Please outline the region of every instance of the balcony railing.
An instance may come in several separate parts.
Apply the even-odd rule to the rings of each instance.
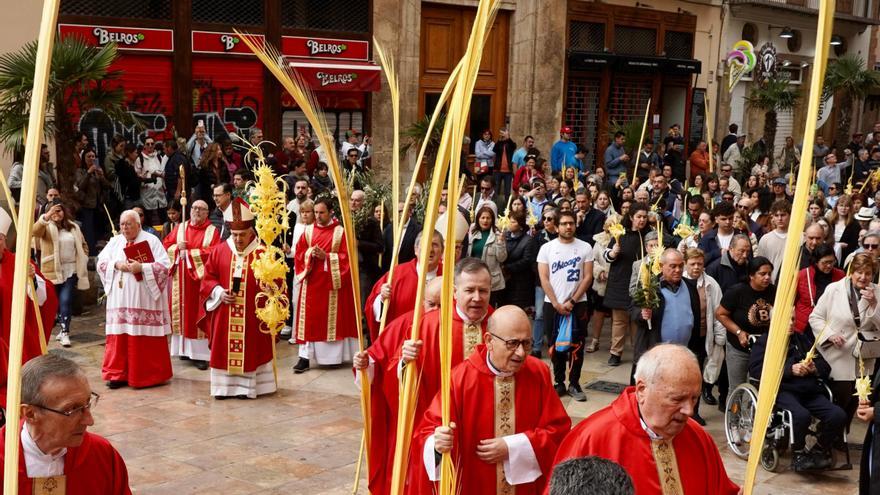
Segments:
[[[876,18],[873,14],[876,9],[874,4],[879,0],[837,0],[836,5],[836,13],[839,14],[867,20]],[[821,0],[730,0],[730,4],[754,4],[772,6],[783,6],[802,11],[813,11],[817,14]]]

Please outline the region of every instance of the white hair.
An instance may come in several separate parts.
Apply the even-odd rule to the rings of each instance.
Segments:
[[[684,368],[684,363],[682,359],[691,361],[698,371],[700,369],[696,355],[691,350],[684,346],[677,344],[661,344],[654,347],[641,356],[638,361],[634,375],[636,381],[643,381],[651,385],[664,376],[665,372],[671,369],[680,369]]]
[[[129,217],[133,219],[138,225],[141,225],[140,216],[137,212],[132,209],[128,210],[124,210],[120,216],[120,223],[122,223],[125,219]]]

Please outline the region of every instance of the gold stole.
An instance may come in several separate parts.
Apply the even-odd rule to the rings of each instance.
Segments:
[[[494,380],[494,437],[498,438],[511,435],[515,433],[515,381],[514,376],[510,376],[506,377],[496,376]],[[515,491],[514,487],[509,484],[506,479],[503,467],[503,462],[496,463],[496,495],[513,495]]]
[[[65,495],[66,491],[66,479],[65,475],[56,476],[33,478],[32,483],[32,491],[33,495]]]
[[[308,275],[311,268],[304,268],[303,272],[296,275],[299,279],[301,284],[300,288],[299,301],[297,311],[296,334],[298,340],[303,341],[305,338],[305,318],[306,302],[308,290]],[[308,225],[304,230],[303,237],[305,237],[308,248],[304,254],[304,264],[309,265],[312,246],[311,247],[313,229],[313,225]]]
[[[331,253],[327,253],[327,260],[329,263],[333,289],[329,292],[328,305],[327,336],[326,341],[331,342],[336,341],[338,292],[342,284],[342,278],[340,269],[338,252],[341,242],[343,233],[343,229],[339,224],[334,228],[331,249]]]
[[[229,286],[231,291],[233,284],[233,280],[237,265],[241,262],[241,279],[239,291],[235,293],[235,302],[229,306],[229,319],[227,345],[227,375],[244,375],[245,329],[246,320],[245,315],[245,297],[247,286],[250,254],[239,259],[233,251],[233,261],[230,265]]]
[[[481,330],[480,325],[470,322],[464,323],[463,342],[463,358],[466,359],[472,354],[475,348],[480,343],[482,331]]]
[[[173,271],[171,303],[172,319],[172,334],[184,336],[185,332],[183,303],[185,278],[182,274],[185,270],[184,264],[186,260],[185,255],[180,258],[178,267]],[[190,254],[195,265],[196,273],[199,279],[204,278],[204,263],[201,257],[201,249],[192,249]],[[210,247],[214,232],[216,228],[210,224],[206,229],[201,248],[206,249]],[[178,243],[186,241],[185,229],[189,222],[178,225],[176,239]],[[173,266],[178,257],[179,253],[176,243],[167,250]],[[201,339],[206,337],[203,331],[198,330],[197,338]]]
[[[675,451],[671,441],[661,440],[651,440],[652,453],[656,464],[662,495],[683,495],[683,490],[680,478]]]

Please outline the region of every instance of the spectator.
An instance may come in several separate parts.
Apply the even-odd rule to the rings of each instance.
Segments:
[[[806,229],[804,233],[804,242],[801,248],[800,261],[800,269],[806,268],[815,264],[814,254],[819,246],[824,244],[824,240],[825,234],[823,228],[817,223],[811,223]],[[834,254],[832,249],[832,256]]]
[[[733,177],[733,165],[726,163],[722,163],[719,168],[720,172],[719,180],[727,180],[728,184],[728,190],[734,193],[734,195],[738,196],[742,194],[742,188],[737,179]]]
[[[707,143],[704,141],[700,141],[695,149],[691,154],[689,158],[690,166],[690,171],[691,177],[702,173],[704,174],[709,172],[708,167],[709,163],[709,159]]]
[[[709,212],[704,211],[699,216],[696,232],[692,235],[681,240],[678,245],[678,249],[682,252],[685,253],[688,249],[699,248],[700,243],[708,236],[717,233],[714,229],[715,225]]]
[[[738,130],[738,125],[732,122],[728,127],[729,133],[722,140],[720,147],[720,152],[722,156],[724,155],[730,146],[735,145],[739,137],[737,134]]]
[[[182,217],[182,211],[180,201],[173,201],[168,205],[167,212],[168,220],[163,223],[161,234],[163,239],[175,228],[180,224]]]
[[[221,183],[213,188],[212,197],[212,202],[215,206],[210,212],[209,219],[215,228],[219,230],[221,239],[225,241],[230,236],[231,231],[224,220],[224,213],[227,208],[232,202],[232,188],[230,184],[226,183]]]
[[[124,149],[125,157],[117,163],[115,168],[122,194],[123,200],[123,208],[128,209],[140,204],[141,194],[141,180],[135,171],[135,163],[139,155],[136,145],[133,143],[127,143]]]
[[[829,190],[832,186],[841,182],[841,175],[842,171],[850,166],[848,162],[838,163],[836,154],[828,153],[824,158],[824,166],[817,169],[817,183],[827,196]]]
[[[492,283],[491,305],[499,308],[498,302],[505,287],[505,282],[502,270],[502,265],[507,258],[506,243],[501,231],[496,227],[496,216],[494,210],[486,204],[478,209],[476,215],[476,220],[471,227],[468,236],[468,247],[466,256],[482,259],[489,268]]]
[[[842,195],[833,209],[829,219],[829,224],[833,230],[834,234],[834,249],[838,260],[845,260],[851,252],[857,248],[860,229],[860,225],[854,218],[854,213],[852,210],[852,198],[848,195]]]
[[[531,182],[531,190],[529,193],[529,199],[528,206],[532,216],[535,218],[540,218],[545,205],[549,203],[546,196],[546,186],[543,179],[533,179]]]
[[[631,300],[629,293],[629,285],[632,268],[634,262],[643,258],[645,254],[644,247],[644,239],[649,231],[647,224],[649,207],[643,203],[636,203],[630,207],[629,215],[623,219],[623,226],[627,232],[618,240],[612,239],[603,255],[610,266],[604,303],[612,311],[612,338],[608,365],[617,367],[621,361],[621,357],[626,336],[630,334],[631,324],[628,310]]]
[[[541,357],[541,350],[545,337],[544,333],[545,327],[543,315],[543,311],[545,298],[545,293],[541,284],[539,274],[537,269],[537,265],[533,265],[533,274],[535,282],[535,312],[533,330],[533,348],[532,355],[539,358]],[[558,237],[557,224],[556,226],[558,211],[548,203],[539,216],[539,221],[535,235],[538,251],[539,253],[542,246]],[[548,349],[551,344],[548,341]]]
[[[423,227],[417,220],[413,218],[413,212],[411,207],[407,209],[407,214],[404,218],[404,203],[400,202],[397,206],[400,219],[403,223],[402,231],[403,232],[398,249],[398,263],[403,264],[415,258],[415,240],[419,232],[421,232]],[[389,269],[394,250],[393,231],[392,226],[389,224],[385,229],[383,233],[384,239],[384,250],[382,272],[387,272]]]
[[[797,176],[800,160],[800,151],[791,136],[787,136],[783,147],[776,156],[776,163],[777,167],[780,171],[781,175],[791,173]]]
[[[535,142],[534,138],[528,134],[524,139],[523,146],[515,151],[511,160],[514,163],[516,171],[524,165],[525,165],[526,159],[529,155],[537,157],[540,155],[540,151],[534,146]]]
[[[619,131],[615,133],[613,141],[606,149],[604,153],[604,166],[608,174],[607,183],[612,184],[616,183],[620,175],[626,172],[630,160],[629,156],[624,148],[626,138],[623,132]]]
[[[493,151],[495,159],[494,181],[498,189],[498,194],[506,200],[511,193],[513,175],[515,171],[515,166],[512,158],[516,150],[516,143],[511,139],[508,128],[504,127],[499,132],[499,141],[495,143]]]
[[[742,153],[745,148],[746,135],[739,135],[734,143],[726,149],[722,155],[722,163],[724,163],[733,166],[733,175],[740,178],[744,173],[749,173],[750,169],[748,164],[744,164],[742,158]]]
[[[774,229],[763,236],[759,242],[755,254],[759,256],[767,258],[773,266],[772,280],[776,280],[778,275],[779,267],[782,263],[789,226],[791,211],[791,203],[786,200],[775,200],[770,209]]]
[[[519,167],[517,170],[513,180],[512,186],[515,191],[524,186],[528,187],[531,181],[536,178],[543,178],[543,175],[537,166],[537,157],[534,155],[527,155],[524,159],[524,166]]]
[[[315,173],[309,185],[312,190],[312,196],[316,197],[330,193],[336,188],[329,176],[329,169],[327,164],[323,162],[318,162],[315,168]]]
[[[717,229],[703,236],[699,243],[699,247],[705,254],[707,265],[711,263],[722,256],[730,248],[730,243],[734,235],[739,234],[747,234],[746,232],[736,231],[733,226],[733,219],[735,212],[735,208],[731,203],[723,202],[719,202],[712,211],[712,217]]]
[[[232,174],[236,171],[244,167],[244,162],[241,154],[235,150],[232,140],[228,138],[224,138],[220,144],[222,149],[223,156],[230,174]]]
[[[245,168],[238,170],[233,174],[232,187],[233,185],[233,199],[240,198],[249,203],[250,201],[250,188],[247,187],[248,182],[253,179],[249,171]]]
[[[750,336],[766,333],[769,329],[776,289],[771,282],[772,263],[766,257],[758,256],[749,262],[748,269],[749,282],[736,285],[729,290],[725,290],[720,303],[715,312],[716,319],[725,327],[727,334],[726,361],[729,387],[735,387],[747,380],[749,353],[751,344]]]
[[[534,277],[532,272],[536,259],[538,250],[536,240],[528,234],[528,227],[526,223],[526,217],[523,211],[512,211],[507,217],[507,228],[505,233],[507,257],[502,266],[505,282],[504,294],[502,300],[501,305],[515,305],[525,310],[530,315],[534,314],[535,299],[534,294]]]
[[[673,124],[670,128],[664,141],[665,151],[663,162],[665,166],[669,165],[672,172],[672,176],[680,182],[685,180],[685,161],[683,156],[684,148],[684,140],[681,134],[680,128],[678,124]]]
[[[874,332],[880,330],[880,312],[877,307],[877,302],[880,297],[880,287],[872,283],[877,271],[877,260],[872,254],[862,253],[853,258],[850,274],[839,281],[829,284],[809,318],[809,323],[817,342],[818,351],[831,367],[830,376],[832,380],[829,386],[834,397],[834,402],[846,412],[846,422],[847,430],[859,403],[854,395],[859,364],[857,343],[861,332]],[[864,365],[867,370],[873,369],[874,359],[864,359]]]
[[[69,335],[72,312],[71,308],[75,290],[87,290],[89,286],[87,266],[88,260],[88,245],[78,225],[72,221],[67,209],[61,204],[60,200],[55,200],[48,212],[41,215],[33,227],[32,236],[39,241],[40,253],[40,270],[46,279],[54,284],[58,301],[58,320],[60,327],[58,339],[63,347],[71,346]]]
[[[843,267],[843,271],[848,271],[853,258],[859,253],[866,252],[874,255],[880,263],[880,230],[868,230],[861,239],[861,244],[860,248],[852,252],[844,262]],[[875,284],[879,278],[875,276]]]
[[[718,405],[718,401],[712,394],[712,389],[719,377],[723,366],[726,341],[726,332],[723,326],[715,317],[713,309],[719,306],[722,295],[721,288],[713,278],[705,273],[704,254],[700,249],[690,248],[685,253],[685,268],[684,277],[694,281],[700,301],[700,343],[703,347],[697,354],[701,367],[704,371],[702,401],[710,405]]]
[[[808,328],[808,320],[818,301],[824,293],[829,284],[841,280],[845,275],[843,271],[835,266],[836,259],[832,248],[824,244],[817,244],[809,256],[810,265],[802,269],[798,273],[795,300],[793,330],[798,333],[804,333]],[[809,227],[814,230],[822,228],[814,224]]]
[[[595,236],[603,231],[603,226],[607,217],[604,213],[592,207],[592,201],[589,194],[585,189],[580,188],[575,196],[576,214],[577,222],[576,237],[592,246],[595,241]]]
[[[567,126],[563,126],[560,130],[560,139],[555,143],[551,149],[550,167],[553,174],[561,172],[563,168],[576,164],[577,160],[575,156],[577,152],[577,145],[571,141],[572,133],[572,129]]]
[[[161,241],[162,237],[158,231],[152,226],[145,223],[145,210],[140,206],[135,206],[131,210],[137,213],[141,221],[141,230],[147,233],[151,234]]]
[[[612,215],[603,221],[603,230],[593,236],[593,242],[592,246],[594,254],[593,277],[593,283],[588,294],[592,316],[592,337],[586,347],[586,352],[590,353],[595,352],[599,349],[602,329],[606,317],[611,315],[611,311],[604,305],[604,297],[606,293],[608,276],[610,265],[603,254],[608,247],[611,237],[608,230],[613,223],[620,221],[622,215]],[[601,253],[597,257],[595,253]]]
[[[816,135],[814,142],[814,148],[813,154],[814,166],[816,170],[820,170],[825,162],[825,158],[829,152],[829,147],[825,144],[823,135]]]
[[[300,205],[308,199],[308,193],[309,185],[307,180],[303,179],[298,179],[292,187],[293,197],[288,203],[286,207],[289,212],[291,212],[295,215],[299,215]],[[291,195],[289,191],[287,195]]]
[[[496,215],[498,215],[499,209],[499,197],[497,196],[491,175],[486,175],[481,178],[479,184],[479,194],[475,210],[478,210],[485,206],[491,208]]]
[[[597,195],[595,203],[595,207],[597,211],[605,215],[606,217],[617,213],[614,209],[613,204],[611,200],[610,194],[606,191],[602,190]]]
[[[852,141],[847,145],[845,149],[851,151],[852,155],[856,155],[860,149],[864,148],[864,134],[861,132],[857,132],[852,135]]]
[[[862,148],[856,153],[856,157],[853,162],[853,167],[848,182],[850,184],[861,184],[865,182],[873,171],[868,149]]]
[[[192,168],[189,161],[180,151],[176,140],[170,139],[164,142],[165,154],[163,162],[165,193],[166,204],[169,205],[183,197],[188,197],[188,184],[181,182],[179,175],[182,166],[189,183],[193,183]]]
[[[342,144],[341,149],[342,156],[347,157],[352,148],[357,149],[359,160],[363,160],[371,155],[370,137],[352,129],[345,132],[345,140]],[[359,161],[359,166],[364,167],[363,161]]]
[[[487,129],[482,132],[481,139],[475,143],[475,163],[477,176],[482,178],[485,174],[493,174],[494,162],[496,155],[494,150],[495,146],[491,129]]]
[[[619,464],[598,456],[588,456],[564,461],[554,467],[549,484],[549,495],[573,495],[589,493],[593,495],[634,495],[633,481],[623,468]]]
[[[650,139],[646,139],[643,143],[642,149],[639,154],[638,161],[638,165],[636,175],[640,183],[645,182],[649,177],[650,170],[656,167],[660,167],[662,162],[660,157],[654,150],[654,142]]]
[[[199,164],[202,160],[202,155],[213,141],[206,133],[206,129],[203,121],[200,120],[195,128],[194,133],[188,141],[186,149],[188,154],[194,163]]]
[[[216,186],[230,183],[231,179],[226,162],[219,144],[211,143],[201,156],[201,160],[198,163],[198,180],[194,199],[200,199],[206,201],[212,210],[216,207],[213,197],[213,191]]]
[[[104,190],[108,189],[112,185],[105,177],[104,172],[97,160],[95,150],[87,147],[83,152],[80,166],[75,173],[75,198],[78,205],[76,217],[82,226],[83,232],[88,248],[88,256],[97,256],[96,244],[98,235],[97,231],[100,220],[98,209],[104,204],[99,202]]]

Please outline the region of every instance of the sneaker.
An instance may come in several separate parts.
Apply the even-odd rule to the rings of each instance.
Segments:
[[[60,338],[59,341],[62,346],[65,347],[69,347],[71,346],[71,342],[69,336],[69,332],[62,332],[59,334]]]
[[[296,339],[292,337],[289,340],[288,338],[288,343],[291,345],[296,345],[297,343]]]
[[[554,386],[556,393],[557,393],[559,397],[563,397],[567,395],[568,392],[564,384],[558,383]]]
[[[590,343],[586,346],[585,350],[587,353],[591,353],[596,352],[599,348],[599,340],[595,338],[592,338]]]
[[[296,374],[300,374],[305,372],[309,370],[309,359],[299,358],[299,360],[293,367],[293,372]]]
[[[63,332],[58,331],[60,332],[55,336],[55,340],[60,342],[61,340],[61,336]]]
[[[615,367],[620,365],[621,363],[621,357],[617,355],[611,354],[607,362],[608,365],[611,366]]]
[[[584,402],[588,400],[578,383],[572,383],[568,389],[568,393],[574,400],[580,402]]]

